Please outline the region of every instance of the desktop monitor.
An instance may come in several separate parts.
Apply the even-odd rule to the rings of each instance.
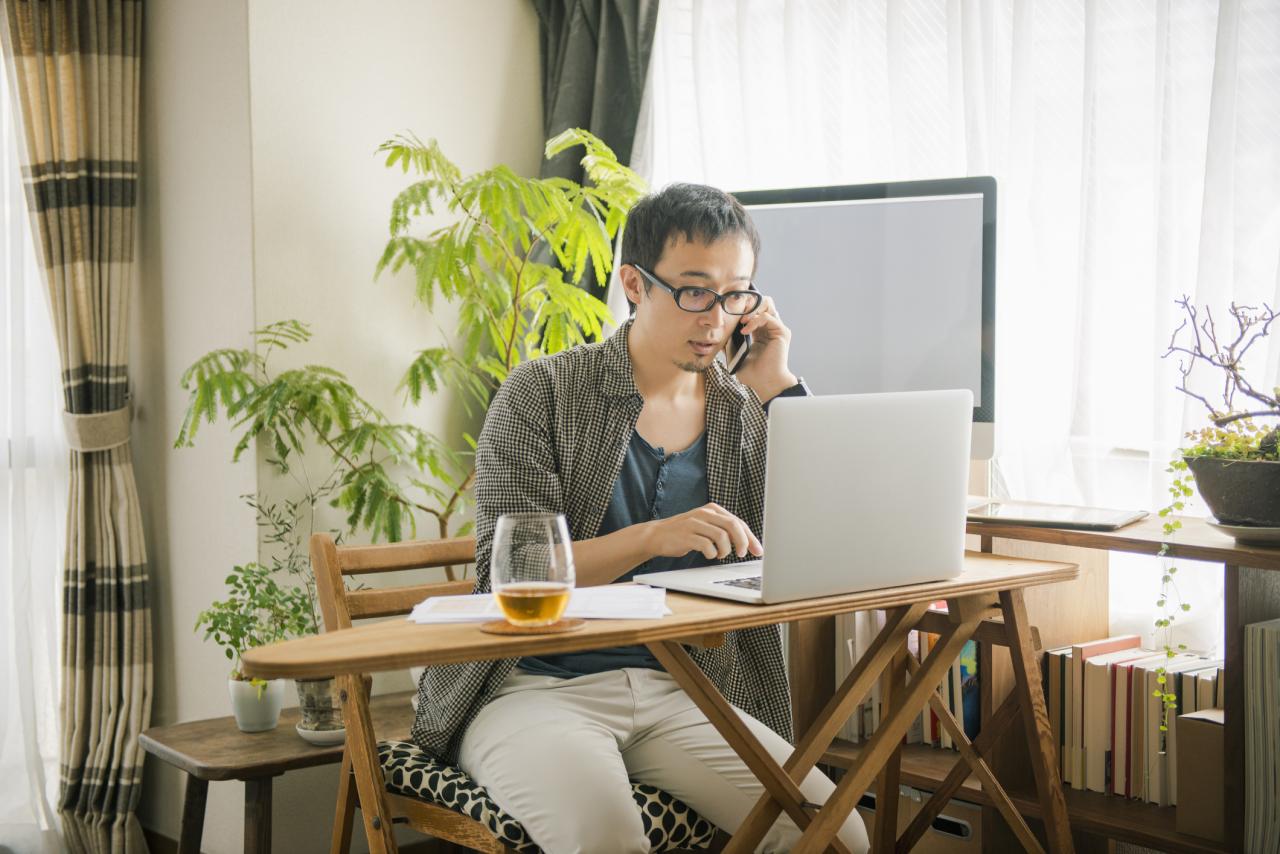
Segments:
[[[739,192],[733,194],[749,211],[763,241],[755,277],[756,286],[776,300],[780,314],[793,333],[789,364],[817,395],[968,388],[974,395],[972,458],[990,459],[994,444],[994,399],[996,182],[991,176],[950,179]]]

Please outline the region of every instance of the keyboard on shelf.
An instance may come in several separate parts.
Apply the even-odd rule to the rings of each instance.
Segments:
[[[720,580],[713,583],[753,590],[761,590],[762,575],[755,575],[730,579]]]

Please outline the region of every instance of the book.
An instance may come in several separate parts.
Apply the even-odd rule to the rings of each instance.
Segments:
[[[977,641],[969,640],[963,647],[958,660],[961,685],[961,720],[965,734],[971,741],[977,738],[981,730],[981,708],[980,687],[982,675],[979,671],[979,663]]]
[[[1044,651],[1044,670],[1047,676],[1046,698],[1051,726],[1058,752],[1059,770],[1060,778],[1065,782],[1067,778],[1067,747],[1066,740],[1068,727],[1066,714],[1067,704],[1065,675],[1071,652],[1071,647],[1066,646]]]
[[[920,720],[923,744],[936,745],[936,731],[935,727],[936,721],[931,706],[927,704],[921,709]],[[918,632],[918,641],[920,653],[919,659],[922,663],[931,648],[933,635],[925,632]]]
[[[1170,744],[1176,736],[1176,708],[1170,710],[1166,718],[1162,697],[1162,693],[1176,693],[1177,678],[1172,678],[1186,670],[1202,667],[1209,662],[1201,656],[1189,654],[1179,654],[1164,660],[1163,664],[1166,681],[1164,687],[1159,684],[1159,664],[1144,669],[1145,683],[1145,748],[1146,774],[1144,800],[1162,806],[1170,806],[1173,802],[1173,796],[1168,756]]]
[[[1280,628],[1280,618],[1246,625],[1244,635],[1243,652],[1244,656],[1245,802],[1244,846],[1246,851],[1273,854],[1280,851],[1280,786],[1276,771],[1280,766]]]
[[[1131,734],[1128,762],[1129,791],[1132,798],[1145,800],[1147,775],[1146,766],[1146,712],[1147,708],[1146,671],[1148,667],[1158,667],[1167,659],[1163,652],[1149,662],[1134,663],[1130,671],[1129,685],[1130,695],[1129,727]]]
[[[950,702],[950,710],[953,716],[960,725],[960,729],[963,734],[965,728],[964,699],[963,692],[964,668],[960,657],[950,668],[951,683]],[[953,738],[953,747],[956,744]]]
[[[1135,753],[1141,755],[1143,740],[1139,737],[1145,718],[1139,717],[1135,723],[1135,712],[1144,708],[1140,694],[1134,690],[1134,672],[1137,667],[1139,685],[1143,684],[1142,669],[1145,665],[1157,666],[1167,658],[1163,652],[1147,651],[1145,657],[1121,661],[1112,666],[1113,700],[1112,731],[1112,775],[1108,792],[1125,798],[1140,797],[1140,774],[1135,774],[1133,758]]]
[[[1136,635],[1124,635],[1073,645],[1071,661],[1071,702],[1069,714],[1070,733],[1068,737],[1069,743],[1069,781],[1072,788],[1086,789],[1085,758],[1085,713],[1086,703],[1084,677],[1084,663],[1090,657],[1136,647],[1140,645],[1140,637]]]
[[[884,622],[883,612],[872,611],[837,615],[836,620],[836,652],[835,685],[839,686],[865,653]],[[880,691],[877,679],[870,692],[855,707],[839,731],[839,737],[855,743],[866,740],[874,731],[874,726],[879,713],[878,706]]]
[[[1196,680],[1197,710],[1220,708],[1217,704],[1217,682],[1218,674],[1222,671],[1220,666],[1207,671],[1202,671],[1197,674]]]
[[[1114,706],[1112,679],[1112,668],[1114,664],[1148,657],[1151,651],[1135,646],[1110,652],[1094,655],[1084,661],[1084,707],[1083,748],[1085,778],[1084,789],[1097,792],[1106,792],[1111,775],[1112,733],[1111,719]]]

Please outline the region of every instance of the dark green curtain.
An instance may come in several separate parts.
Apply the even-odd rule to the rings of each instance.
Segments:
[[[620,162],[629,163],[657,20],[658,0],[532,0],[540,21],[541,62],[543,89],[544,140],[574,126],[588,130],[612,147]],[[572,150],[542,164],[541,177],[558,176],[581,182],[584,176],[576,155]],[[603,299],[604,286],[588,272],[582,286]]]

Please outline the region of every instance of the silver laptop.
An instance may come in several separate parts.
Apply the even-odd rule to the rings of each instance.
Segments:
[[[973,400],[968,390],[777,398],[770,404],[764,515],[764,557],[759,560],[636,575],[634,581],[674,590],[758,604],[774,603],[951,578],[962,572]]]

